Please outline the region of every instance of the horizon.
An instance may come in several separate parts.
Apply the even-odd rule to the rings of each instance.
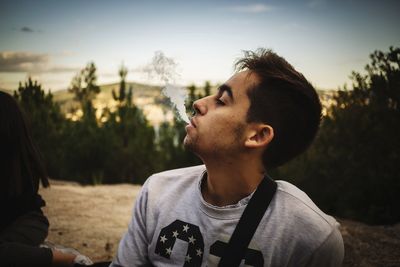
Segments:
[[[86,1],[55,2],[50,0],[34,1],[1,1],[0,22],[0,88],[7,90],[17,90],[19,81],[24,83],[29,76],[38,81],[46,91],[56,91],[68,88],[74,75],[92,60],[97,68],[98,84],[119,83],[118,68],[122,63],[129,69],[127,81],[148,84],[156,83],[142,71],[157,51],[161,51],[176,62],[179,75],[177,84],[202,86],[207,80],[216,85],[222,83],[233,74],[233,62],[242,55],[242,50],[254,50],[259,47],[271,48],[279,55],[285,58],[319,90],[341,88],[350,82],[351,71],[364,72],[364,67],[369,61],[369,55],[376,50],[387,51],[390,46],[400,46],[400,17],[396,14],[400,7],[400,2],[391,0],[377,1],[346,0],[340,1],[320,0],[250,1],[236,0],[206,1],[198,2],[175,0],[167,3],[162,1]]]

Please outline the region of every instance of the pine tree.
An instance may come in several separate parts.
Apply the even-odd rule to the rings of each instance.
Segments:
[[[79,102],[85,118],[90,118],[95,120],[95,111],[93,105],[93,101],[98,93],[100,92],[100,88],[97,84],[96,68],[94,62],[89,62],[85,68],[75,75],[71,82],[71,87],[70,85],[69,91],[75,95],[75,100]]]

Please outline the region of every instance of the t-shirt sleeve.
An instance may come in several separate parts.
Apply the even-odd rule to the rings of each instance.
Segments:
[[[342,237],[339,230],[336,226],[331,233],[327,238],[314,252],[308,262],[305,266],[310,267],[324,266],[329,267],[333,267],[342,266],[344,255],[344,246]]]
[[[144,266],[149,265],[148,254],[147,250],[149,243],[146,234],[146,218],[147,200],[148,194],[147,183],[145,183],[142,188],[141,192],[136,201],[133,210],[132,218],[129,224],[127,232],[123,236],[119,244],[117,254],[110,266],[117,267],[121,266],[125,267],[132,266]]]

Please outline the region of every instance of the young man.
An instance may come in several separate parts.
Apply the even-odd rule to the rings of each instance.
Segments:
[[[238,72],[219,88],[216,94],[202,98],[194,103],[195,113],[186,129],[185,146],[201,158],[205,165],[169,171],[153,175],[146,181],[136,202],[131,223],[120,243],[117,255],[111,266],[217,266],[244,210],[269,169],[279,166],[305,151],[314,138],[319,126],[321,114],[321,105],[313,86],[285,60],[269,50],[261,49],[255,52],[246,52],[245,57],[237,62]],[[341,266],[344,254],[343,241],[334,218],[323,213],[301,190],[284,181],[277,181],[277,189],[250,242],[240,266]]]

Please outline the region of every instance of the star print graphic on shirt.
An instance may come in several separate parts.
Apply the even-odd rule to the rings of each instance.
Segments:
[[[174,246],[177,238],[183,241],[188,242],[188,247],[187,252],[185,258],[185,262],[184,266],[201,266],[203,258],[204,244],[202,235],[198,226],[178,220],[175,221],[161,230],[156,246],[155,253],[159,255],[168,259],[170,258]]]

